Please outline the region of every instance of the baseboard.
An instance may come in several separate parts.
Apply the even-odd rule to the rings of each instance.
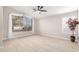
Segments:
[[[10,39],[22,38],[25,37],[30,36],[35,34],[33,33],[29,33],[31,34],[24,35],[20,36],[22,35],[18,36],[14,37],[16,36],[8,38],[4,38],[3,41]]]
[[[40,33],[39,35],[50,37],[56,38],[57,39],[68,40],[70,39],[66,38],[54,35],[50,35],[46,33]]]

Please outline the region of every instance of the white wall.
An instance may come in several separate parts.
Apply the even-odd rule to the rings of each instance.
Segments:
[[[0,6],[0,48],[2,46],[2,42],[3,36],[3,8],[4,7]]]
[[[44,35],[52,37],[56,37],[64,39],[65,38],[69,38],[69,34],[63,34],[62,31],[62,18],[65,17],[69,17],[73,16],[77,17],[77,11],[73,11],[73,12],[66,13],[57,15],[53,15],[39,19],[39,24],[38,28],[39,28],[38,32],[42,35]]]
[[[69,17],[73,16],[77,17],[77,11],[75,11],[71,12],[62,14],[54,15],[47,16],[39,19],[35,19],[34,17],[33,21],[34,19],[34,30],[35,34],[41,34],[53,37],[54,36],[62,38],[63,37],[64,38],[68,38],[69,36],[69,34],[63,34],[62,31],[62,19],[63,17],[67,17],[71,16]],[[7,37],[8,33],[8,26],[9,14],[12,13],[19,13],[27,15],[29,14],[26,14],[17,10],[14,9],[10,7],[4,7],[3,9],[4,13],[3,14],[4,18],[3,23],[4,21],[4,36],[5,40],[8,36]],[[28,36],[26,35],[30,34],[32,33],[27,33],[23,32],[25,33],[17,33],[19,37],[23,35]],[[14,36],[12,37],[14,37],[18,36],[16,35]]]
[[[28,14],[26,14],[17,10],[14,9],[10,7],[5,6],[4,8],[3,6],[3,10],[4,14],[3,12],[4,20],[3,19],[4,24],[4,39],[7,39],[8,37],[8,28],[9,16],[10,13],[14,13],[23,14],[28,16]],[[24,36],[31,35],[32,33],[33,32],[26,33],[28,32],[21,32],[19,33],[13,33],[13,36],[11,38],[19,37]]]

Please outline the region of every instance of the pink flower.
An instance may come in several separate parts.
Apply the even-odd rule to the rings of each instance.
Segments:
[[[69,18],[67,22],[69,27],[71,31],[75,31],[76,26],[79,24],[79,20],[78,22],[77,19],[75,19]]]

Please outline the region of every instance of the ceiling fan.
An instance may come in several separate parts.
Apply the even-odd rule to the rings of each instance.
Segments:
[[[37,7],[33,9],[36,13],[36,11],[43,12],[47,12],[47,10],[42,9],[45,7],[43,6],[35,6]]]

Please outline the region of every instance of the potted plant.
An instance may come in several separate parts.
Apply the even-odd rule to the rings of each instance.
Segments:
[[[72,35],[70,37],[71,41],[74,42],[75,42],[75,36],[74,32],[75,34],[75,29],[76,27],[79,23],[79,21],[76,19],[69,18],[67,22],[68,26],[72,32]]]

